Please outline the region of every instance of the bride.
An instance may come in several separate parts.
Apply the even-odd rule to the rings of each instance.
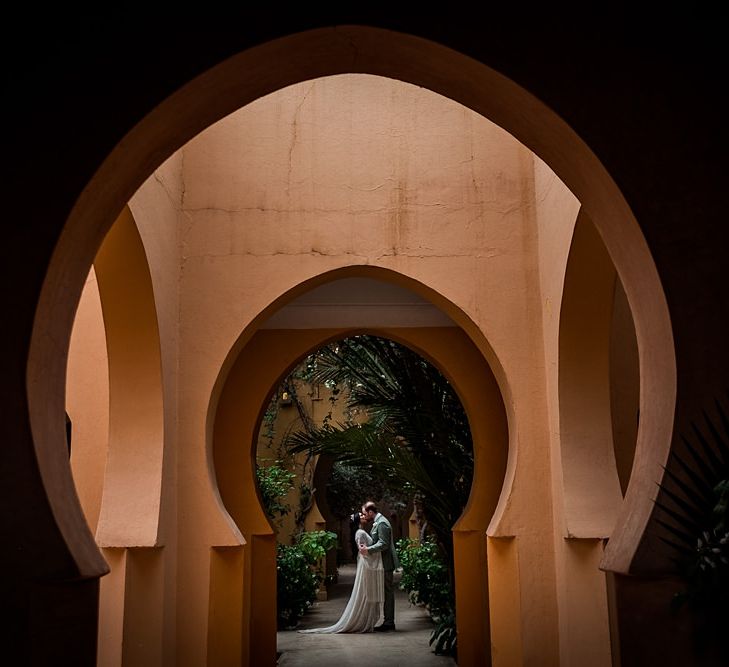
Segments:
[[[339,620],[333,626],[297,631],[301,633],[358,633],[371,632],[376,623],[381,619],[384,596],[384,574],[380,552],[365,556],[358,554],[355,578],[350,598]],[[360,524],[355,536],[356,545],[369,546],[374,542],[366,529],[367,517],[362,513],[353,515],[353,520],[357,519]]]

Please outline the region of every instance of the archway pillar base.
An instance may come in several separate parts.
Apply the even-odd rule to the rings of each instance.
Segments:
[[[569,538],[563,540],[562,561],[562,598],[560,602],[560,655],[562,664],[587,664],[597,667],[608,667],[612,666],[610,627],[606,574],[598,568],[604,549],[603,540],[598,538]]]
[[[488,565],[490,580],[489,594],[490,600],[490,608],[498,611],[490,616],[492,664],[496,667],[515,667],[523,664],[521,602],[521,591],[516,537],[491,537],[486,539]]]
[[[454,561],[456,576],[455,582],[457,630],[458,636],[458,663],[463,666],[478,665],[491,665],[491,641],[489,625],[489,598],[486,535],[484,530],[453,530]]]
[[[248,534],[245,545],[212,547],[210,551],[210,569],[207,648],[207,664],[211,666],[237,664],[258,665],[272,667],[276,665],[276,539],[274,534],[252,535]]]
[[[271,533],[246,536],[248,542],[244,550],[245,575],[246,605],[246,619],[248,627],[244,629],[244,636],[248,637],[247,645],[244,645],[244,655],[249,657],[242,664],[258,665],[274,667],[276,663],[277,619],[277,605],[276,556],[277,546],[276,535]]]
[[[134,665],[153,664],[163,664],[164,608],[164,563],[162,547],[102,547],[103,555],[111,567],[111,572],[100,581],[98,664]]]

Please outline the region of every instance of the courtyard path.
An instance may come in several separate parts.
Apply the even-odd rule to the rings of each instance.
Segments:
[[[433,625],[428,615],[424,610],[409,603],[405,592],[397,590],[395,618],[397,631],[386,633],[347,634],[301,634],[294,631],[278,631],[279,667],[312,666],[323,666],[374,665],[391,667],[416,665],[450,667],[456,664],[452,658],[434,655],[428,643]],[[334,624],[339,618],[349,598],[355,571],[354,565],[344,565],[339,568],[339,582],[330,588],[330,598],[326,601],[316,602],[301,621],[299,629],[328,626]],[[396,586],[399,577],[395,574]]]

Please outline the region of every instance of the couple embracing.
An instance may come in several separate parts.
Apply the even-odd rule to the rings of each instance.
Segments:
[[[360,524],[354,538],[359,550],[353,589],[347,605],[339,620],[333,626],[298,631],[304,633],[360,633],[374,631],[394,631],[394,591],[393,572],[399,565],[393,541],[391,524],[378,510],[374,502],[366,502],[359,514],[354,515]],[[380,625],[375,625],[381,618],[385,618]],[[366,530],[371,523],[371,531]]]

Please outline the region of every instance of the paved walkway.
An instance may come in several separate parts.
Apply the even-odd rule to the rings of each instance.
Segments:
[[[357,665],[398,666],[403,667],[413,665],[451,667],[457,663],[451,658],[435,655],[428,644],[433,625],[427,612],[410,604],[405,592],[397,590],[395,618],[397,631],[386,633],[347,634],[301,634],[294,631],[278,631],[278,650],[281,654],[278,663],[279,667],[311,666],[338,666]],[[344,565],[339,567],[339,579],[337,584],[330,587],[330,600],[315,603],[300,622],[299,629],[330,626],[338,620],[348,601],[354,577],[355,565]],[[396,586],[399,577],[395,574]]]

